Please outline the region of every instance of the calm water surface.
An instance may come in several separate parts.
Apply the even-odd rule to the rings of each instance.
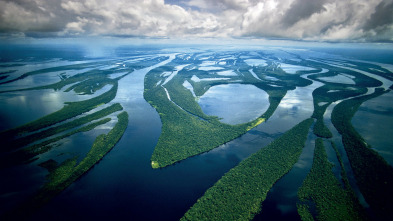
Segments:
[[[235,84],[226,84],[211,87],[198,101],[204,113],[208,115],[217,116],[221,118],[221,122],[231,124],[237,124],[249,122],[261,116],[267,109],[269,105],[268,94],[262,90],[253,85]]]
[[[119,92],[113,102],[120,102],[130,116],[128,128],[117,146],[85,175],[73,184],[36,214],[33,220],[42,220],[42,217],[59,220],[69,220],[75,217],[83,219],[100,219],[175,220],[179,219],[196,200],[226,172],[241,161],[265,146],[294,125],[311,116],[312,108],[311,90],[304,88],[298,88],[294,91],[289,92],[277,110],[270,119],[239,138],[234,140],[211,151],[188,159],[167,168],[156,170],[151,169],[150,158],[160,134],[161,123],[157,113],[143,98],[143,82],[144,76],[151,68],[133,72],[119,82]],[[306,104],[301,104],[297,102],[289,102],[289,100],[307,96]],[[266,99],[260,102],[265,105]],[[73,211],[73,213],[67,213],[63,211]]]
[[[375,150],[393,167],[393,155],[392,151],[393,147],[393,139],[391,138],[392,134],[391,134],[393,122],[393,93],[392,91],[375,98],[367,101],[362,104],[352,119],[352,123],[355,128],[362,136],[366,141]]]
[[[186,159],[180,163],[158,170],[152,170],[150,159],[161,132],[161,123],[158,113],[143,98],[144,76],[152,69],[169,63],[176,55],[168,53],[169,59],[151,67],[134,71],[119,81],[119,87],[116,98],[110,103],[120,103],[129,114],[129,124],[125,133],[117,145],[97,164],[89,171],[35,214],[32,220],[97,220],[178,220],[199,197],[228,171],[241,161],[262,148],[300,122],[310,117],[313,111],[312,91],[324,84],[314,81],[311,86],[297,88],[287,93],[270,119],[238,138],[206,153]],[[1,205],[5,205],[0,212],[12,207],[30,195],[42,185],[47,171],[36,165],[52,157],[61,161],[71,154],[79,153],[83,155],[89,150],[96,136],[107,132],[116,121],[116,114],[111,115],[112,121],[91,131],[74,135],[61,141],[61,145],[49,153],[43,154],[39,160],[31,164],[1,171],[1,175],[7,178],[9,182],[0,184],[0,195]],[[199,103],[205,114],[221,117],[223,122],[233,124],[248,122],[263,114],[268,107],[268,94],[252,85],[234,84],[213,86],[200,98]],[[69,93],[62,91],[45,90],[22,92],[0,93],[0,113],[1,121],[0,130],[15,127],[51,113],[62,108],[65,101],[75,101],[87,99],[109,90],[108,86],[92,95],[77,95],[73,92]],[[291,170],[273,186],[262,206],[263,213],[257,216],[255,220],[299,220],[296,210],[297,191],[311,167],[313,154],[315,137],[310,130],[307,141],[299,160]],[[376,150],[383,154],[384,149],[378,147],[390,147],[392,143],[381,143],[390,140],[380,135],[384,127],[376,128],[382,121],[390,122],[392,109],[388,105],[393,95],[390,93],[363,104],[353,119],[354,126]],[[332,140],[336,143],[343,158],[345,168],[356,193],[360,196],[350,166],[341,142],[341,137],[330,122],[330,116],[334,103],[328,109],[325,115],[325,122],[334,135]],[[55,72],[44,76],[31,78],[11,86],[20,87],[32,84],[40,85],[49,83],[58,78]],[[265,65],[265,60],[251,60],[254,65]],[[330,148],[328,152],[329,160],[336,162]],[[341,167],[335,167],[334,172],[338,176]],[[293,57],[281,51],[280,56]],[[381,136],[373,142],[374,136]],[[207,67],[214,64],[206,63]],[[386,123],[387,127],[393,123]]]

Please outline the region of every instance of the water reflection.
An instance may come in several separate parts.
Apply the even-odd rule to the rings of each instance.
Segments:
[[[312,164],[314,151],[315,141],[315,136],[310,128],[309,132],[305,147],[304,147],[302,152],[297,163],[293,166],[291,170],[275,183],[272,189],[268,193],[266,199],[262,204],[262,212],[256,216],[254,220],[273,220],[278,218],[276,217],[280,217],[280,220],[301,220],[297,212],[296,204],[298,199],[297,196],[298,189],[299,189],[311,168]]]
[[[161,132],[161,123],[158,113],[143,98],[144,75],[152,69],[170,62],[176,56],[172,53],[170,59],[157,65],[134,71],[120,80],[117,96],[110,104],[120,102],[130,116],[128,128],[119,143],[99,163],[35,215],[32,220],[53,219],[59,220],[88,219],[178,220],[196,200],[226,172],[292,127],[312,115],[313,109],[312,91],[324,84],[316,82],[306,87],[300,87],[288,92],[270,119],[238,138],[206,153],[192,157],[174,165],[158,170],[151,169],[150,158]],[[266,93],[250,85],[230,84],[221,89],[219,85],[211,88],[199,101],[204,112],[222,117],[224,122],[233,124],[247,122],[261,115],[268,107],[268,98]],[[46,90],[0,94],[0,112],[1,122],[6,122],[3,127],[13,127],[18,125],[8,125],[7,120],[21,124],[40,117],[60,109],[65,101],[76,101],[91,98],[107,91],[112,86],[108,85],[93,95],[76,95],[72,92]],[[299,160],[288,174],[278,181],[269,194],[263,206],[264,213],[274,219],[296,218],[296,192],[311,165],[315,138],[311,132]],[[91,131],[74,135],[61,141],[62,145],[52,152],[41,155],[40,162],[50,158],[62,159],[77,152],[84,156],[97,135],[108,131],[116,121],[112,121]],[[10,185],[6,186],[2,184],[1,188],[2,205],[16,205],[14,195],[31,193],[41,185],[47,171],[35,165],[30,168],[1,173],[6,177],[16,182],[21,180],[27,184],[32,183],[34,188],[26,189],[27,193],[22,193]],[[25,83],[29,81],[33,84],[52,81],[49,75],[57,75],[53,72],[36,78],[26,78]],[[334,134],[333,141],[340,141],[339,150],[343,156],[345,168],[350,167],[341,143],[341,138],[337,132],[330,128]],[[199,68],[211,69],[226,64],[222,58],[219,63],[206,60]],[[253,65],[266,65],[267,59],[247,59]],[[197,81],[225,79],[230,78],[209,78],[199,79],[194,75],[192,80]],[[359,116],[365,127],[370,125],[364,122],[366,117],[373,120],[374,116]],[[381,113],[382,109],[363,109],[367,112]],[[186,80],[183,85],[192,91],[192,85]],[[217,73],[223,75],[232,75],[231,70]],[[353,174],[349,171],[350,181],[354,183]],[[112,74],[112,78],[126,73],[126,72]],[[253,57],[242,56],[244,58],[253,58],[258,53],[250,53]],[[144,58],[136,58],[126,62],[134,62]],[[300,71],[308,67],[297,66]],[[327,112],[330,121],[331,107]],[[250,68],[250,73],[259,80],[254,73]],[[291,54],[285,55],[296,61]],[[113,68],[116,66],[101,66],[105,68]],[[267,77],[271,80],[278,80],[277,78]],[[212,59],[214,57],[206,57],[201,59]],[[113,113],[110,118],[117,119]],[[227,59],[236,59],[236,57],[228,57]],[[208,53],[203,56],[208,56],[213,53]],[[326,73],[327,68],[320,73]],[[335,175],[340,172],[335,169]],[[30,176],[23,176],[26,172]],[[74,211],[69,213],[64,211]]]
[[[200,98],[198,102],[205,114],[222,118],[221,122],[231,124],[237,124],[249,122],[262,115],[268,109],[268,94],[264,91],[252,85],[236,84],[229,84],[225,85],[220,85],[212,87],[202,96]]]
[[[341,74],[331,77],[319,77],[320,80],[332,83],[349,84],[354,85],[356,84],[354,80],[346,75],[342,75]]]
[[[338,103],[342,101],[342,100],[334,102],[326,109],[326,111],[324,115],[324,122],[328,129],[332,132],[333,136],[330,141],[333,141],[337,148],[339,153],[340,153],[349,182],[353,190],[358,198],[360,202],[363,207],[368,208],[369,206],[365,200],[357,185],[354,175],[354,173],[350,164],[349,160],[342,142],[342,137],[334,126],[332,122],[331,121],[331,114],[333,110]],[[337,177],[341,176],[336,169],[332,172],[336,172],[335,175]]]
[[[312,85],[305,87],[297,87],[295,90],[289,91],[287,93],[280,103],[277,109],[273,115],[278,115],[284,120],[289,120],[295,116],[302,118],[296,119],[296,121],[300,122],[305,119],[311,116],[314,109],[313,105],[313,101],[312,92],[317,88],[323,85],[322,83],[315,81],[314,80]]]
[[[293,65],[282,63],[280,64],[280,68],[286,72],[286,73],[291,74],[296,74],[297,71],[307,71],[314,70],[316,69],[304,66]]]
[[[107,85],[102,88],[91,95],[78,95],[73,92],[55,91],[51,89],[37,90],[24,91],[4,93],[0,93],[0,115],[1,124],[0,125],[0,131],[3,130],[13,128],[34,120],[61,109],[64,105],[65,102],[74,102],[86,100],[100,95],[108,91],[113,85]]]
[[[392,102],[393,96],[393,92],[389,92],[371,100],[364,102],[360,107],[352,119],[352,123],[355,128],[362,136],[366,141],[369,144],[391,165],[393,166],[393,155],[392,151],[393,141],[391,138],[391,130],[393,123],[393,107]]]

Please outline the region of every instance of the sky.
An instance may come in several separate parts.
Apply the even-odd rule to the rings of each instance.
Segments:
[[[393,0],[164,0],[0,0],[0,39],[47,38],[117,37],[124,38],[146,38],[179,39],[212,38],[248,39],[280,39],[327,42],[393,42]]]

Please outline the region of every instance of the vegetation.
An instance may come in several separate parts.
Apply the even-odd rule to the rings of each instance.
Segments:
[[[116,81],[110,90],[103,94],[99,96],[92,98],[88,100],[76,102],[68,102],[62,109],[31,122],[13,129],[0,133],[0,138],[6,141],[11,142],[10,138],[14,138],[16,136],[21,134],[35,131],[55,124],[77,116],[81,114],[89,111],[93,109],[102,104],[107,103],[114,99],[116,95],[118,86]],[[0,151],[6,151],[12,149],[12,145],[8,144],[2,147]]]
[[[204,114],[201,108],[195,100],[195,99],[192,94],[189,90],[182,86],[184,79],[180,74],[178,74],[170,81],[164,86],[170,92],[171,96],[171,100],[181,107],[186,111],[192,114],[202,118],[206,120],[216,118]]]
[[[316,214],[315,218],[318,220],[364,220],[365,218],[364,212],[359,202],[350,189],[344,189],[333,173],[332,170],[333,165],[327,160],[327,156],[322,138],[317,138],[315,145],[314,158],[313,164],[311,169],[298,192],[298,196],[300,201],[298,205],[298,212],[302,219],[303,220],[312,220],[310,216],[312,214]],[[315,205],[315,211],[311,213],[309,205]]]
[[[375,74],[390,80],[393,80],[392,72],[391,72],[387,69],[380,66],[376,64],[368,63],[358,61],[354,61],[353,60],[349,61],[346,61],[351,63],[351,65],[356,65],[356,69],[357,69],[368,72],[374,74]]]
[[[199,106],[184,104],[187,100],[182,104],[186,106],[188,111],[186,111],[168,99],[164,88],[160,86],[156,86],[160,79],[161,69],[150,71],[145,78],[145,87],[144,96],[146,100],[156,108],[160,115],[163,124],[162,128],[162,132],[157,145],[151,159],[153,168],[165,167],[178,161],[185,159],[190,156],[196,155],[210,150],[243,134],[248,130],[251,125],[255,126],[265,120],[261,118],[259,118],[246,124],[236,125],[235,126],[221,123],[217,117],[210,117],[203,114]],[[192,96],[190,92],[188,95],[184,89],[181,93],[185,96]]]
[[[103,94],[87,100],[76,102],[67,102],[63,108],[58,111],[26,124],[0,133],[3,143],[0,149],[1,155],[0,168],[12,166],[22,163],[29,163],[37,159],[39,155],[52,149],[57,141],[77,133],[88,131],[111,120],[103,117],[123,109],[121,105],[117,103],[103,109],[87,115],[81,115],[115,99],[118,87],[118,80],[130,73],[133,68],[139,68],[150,67],[166,57],[158,57],[151,59],[142,59],[138,62],[127,63],[128,58],[122,66],[115,65],[109,69],[98,69],[103,63],[102,61],[73,65],[61,66],[29,72],[9,81],[4,81],[0,84],[5,84],[22,79],[28,76],[61,71],[91,69],[68,77],[66,72],[59,74],[60,82],[44,86],[6,91],[1,91],[0,93],[19,91],[50,89],[59,90],[67,86],[65,92],[73,91],[79,94],[93,94],[107,85],[111,85],[110,89]],[[17,220],[26,218],[33,212],[59,193],[86,172],[106,154],[116,144],[123,134],[128,124],[128,114],[124,112],[118,115],[118,121],[114,128],[106,135],[104,134],[97,137],[90,151],[81,161],[77,163],[78,155],[59,164],[52,159],[40,164],[43,167],[47,168],[50,173],[48,177],[48,182],[39,190],[35,196],[13,210],[1,215],[0,220]],[[113,79],[109,74],[126,73]],[[112,65],[118,61],[109,61]]]
[[[240,163],[240,164],[228,172],[212,187],[187,211],[182,220],[251,220],[261,209],[261,205],[273,184],[291,169],[293,165],[297,162],[308,135],[309,129],[313,121],[312,119],[307,119],[291,129],[270,144]]]
[[[108,78],[101,76],[103,77],[98,76],[100,77],[91,78],[81,82],[75,84],[65,90],[65,92],[68,92],[72,90],[79,94],[93,94],[98,90],[102,88],[109,83],[110,83],[115,80],[109,80]]]
[[[299,204],[298,202],[297,207],[297,209],[298,213],[303,221],[314,221],[314,219],[310,211],[310,207],[308,205],[304,204]]]
[[[108,84],[112,84],[112,85],[116,83],[118,79],[122,78],[124,75],[116,79],[111,79],[106,76],[116,72],[116,70],[112,70],[93,70],[85,72],[69,77],[70,78],[65,78],[58,82],[50,85],[33,88],[29,88],[25,90],[38,89],[50,89],[59,90],[66,86],[71,84],[75,84],[66,89],[65,92],[72,90],[78,93],[85,94],[92,94],[97,90]]]
[[[187,158],[210,150],[216,147],[240,136],[269,118],[274,112],[278,106],[281,100],[289,89],[294,89],[298,86],[306,86],[312,83],[312,82],[297,75],[289,76],[281,71],[276,75],[280,80],[280,87],[271,86],[279,82],[261,81],[251,76],[249,72],[249,66],[243,67],[240,63],[239,73],[249,73],[231,77],[231,80],[240,80],[242,84],[251,84],[265,91],[269,94],[269,106],[266,112],[255,120],[244,124],[232,125],[221,123],[217,117],[204,114],[197,102],[198,96],[202,95],[212,86],[223,84],[229,84],[230,80],[201,81],[192,81],[194,75],[202,78],[223,77],[206,71],[182,69],[169,81],[162,85],[165,81],[167,76],[163,76],[163,72],[169,72],[174,71],[174,66],[182,64],[180,60],[176,59],[169,65],[157,68],[149,72],[145,77],[145,84],[144,97],[158,112],[163,123],[162,132],[151,159],[153,168],[164,167]],[[197,98],[194,98],[191,92],[182,85],[185,80],[191,83]],[[165,89],[169,92],[171,101],[168,98]],[[276,74],[271,69],[269,74]],[[261,70],[255,70],[260,75]]]
[[[70,70],[81,70],[86,68],[90,68],[95,66],[99,64],[99,62],[91,62],[89,63],[79,64],[60,66],[42,69],[25,73],[18,77],[14,79],[9,80],[4,82],[1,82],[0,85],[3,84],[11,83],[12,82],[23,79],[29,76],[41,74],[45,73],[61,71]]]
[[[119,111],[123,109],[121,105],[117,103],[98,111],[83,117],[74,120],[66,123],[37,132],[15,140],[10,145],[11,148],[14,149],[25,146],[26,145],[33,142],[37,141],[65,131],[82,125],[106,116],[117,111]]]
[[[365,142],[361,135],[356,132],[351,123],[351,119],[361,104],[365,101],[376,97],[387,92],[380,88],[377,88],[373,94],[363,96],[343,101],[335,107],[332,113],[332,122],[342,136],[342,140],[360,190],[368,203],[380,220],[393,216],[393,201],[391,200],[393,197],[393,189],[391,188],[393,185],[393,168]]]
[[[327,64],[317,63],[313,63],[319,65],[325,68],[329,69],[329,72],[310,75],[308,78],[326,83],[326,84],[339,86],[343,84],[329,82],[319,79],[319,77],[330,77],[335,76],[338,74],[346,74],[346,75],[354,77],[353,80],[355,83],[356,87],[364,87],[362,88],[371,87],[378,87],[382,85],[382,84],[383,83],[378,80],[365,75],[355,71],[350,70],[343,68],[332,66]],[[320,62],[324,62],[326,61],[322,61]],[[312,63],[314,62],[309,61]]]
[[[289,90],[310,85],[312,81],[299,76],[303,74],[312,74],[309,78],[325,84],[313,91],[314,107],[312,118],[316,119],[313,129],[316,135],[323,138],[331,138],[332,134],[324,123],[323,116],[329,106],[334,102],[367,93],[367,87],[379,87],[381,82],[357,72],[321,63],[304,60],[299,56],[297,61],[277,58],[275,54],[262,54],[269,60],[265,66],[248,66],[241,57],[243,52],[224,60],[219,52],[211,55],[223,69],[232,71],[237,74],[224,77],[214,71],[205,71],[195,68],[204,61],[198,59],[198,53],[191,56],[181,53],[169,64],[152,70],[146,75],[144,97],[158,112],[162,122],[162,132],[151,159],[151,168],[161,168],[198,154],[205,152],[240,136],[271,117],[283,98]],[[7,131],[0,132],[4,144],[0,148],[0,168],[34,161],[42,154],[54,148],[57,141],[80,132],[88,131],[111,120],[107,116],[123,109],[119,103],[87,115],[81,115],[115,99],[119,80],[133,69],[149,67],[168,57],[156,56],[152,59],[141,56],[139,61],[127,62],[129,58],[108,61],[109,69],[103,66],[103,61],[49,68],[28,72],[15,79],[7,79],[15,70],[0,73],[0,85],[12,82],[31,76],[45,73],[58,72],[60,81],[46,86],[14,90],[19,91],[48,89],[70,91],[81,95],[92,94],[105,87],[112,86],[110,90],[94,98],[78,102],[69,102],[60,110],[32,122]],[[182,220],[250,220],[261,211],[261,206],[272,186],[292,168],[299,158],[313,120],[310,118],[300,123],[229,171],[212,187],[187,211]],[[347,100],[337,105],[332,114],[332,121],[342,135],[343,142],[360,189],[380,220],[392,215],[392,200],[393,169],[374,151],[364,141],[351,125],[351,118],[363,101],[380,95],[384,92],[377,89],[374,94]],[[299,192],[298,212],[303,220],[366,219],[364,212],[351,188],[340,154],[332,141],[331,144],[335,151],[341,167],[342,184],[332,172],[332,164],[328,162],[322,139],[318,138],[316,142],[314,162],[312,168]],[[56,162],[53,158],[38,165],[49,170],[46,183],[33,197],[19,207],[0,218],[2,220],[18,220],[28,216],[65,189],[102,159],[116,144],[120,140],[128,125],[128,114],[123,112],[118,115],[118,121],[108,134],[100,134],[95,140],[89,152],[82,159],[76,154],[62,162]],[[253,85],[265,91],[269,96],[269,106],[266,112],[251,122],[237,125],[230,125],[220,122],[219,117],[206,115],[198,104],[198,98],[212,87],[232,83]],[[355,62],[350,63],[357,68],[392,80],[391,72],[379,66]],[[341,73],[351,75],[356,84],[348,85],[323,81],[319,77],[333,77]],[[311,64],[315,70],[309,71],[302,71],[289,75],[280,68],[280,63],[307,66]],[[163,84],[168,78],[162,73],[174,71],[176,66],[190,64],[169,81]],[[183,84],[186,80],[192,85],[196,98]],[[244,57],[256,58],[263,53],[252,53],[245,52]],[[194,75],[201,79],[206,78],[215,78],[221,80],[205,81],[192,80]],[[67,75],[68,70],[80,71],[71,77]],[[110,74],[126,73],[124,75],[113,79]],[[328,68],[329,72],[324,72],[322,68]],[[166,89],[170,96],[168,100]]]
[[[331,141],[331,145],[335,152],[341,168],[341,178],[344,184],[344,188],[346,188],[348,190],[353,190],[350,188],[352,188],[349,182],[347,174],[342,160],[341,155],[338,150],[337,147],[333,141]],[[353,196],[356,197],[354,192],[352,191],[351,191]]]
[[[128,116],[127,112],[123,112],[118,115],[118,121],[111,131],[107,135],[103,134],[98,136],[93,143],[92,147],[83,160],[78,165],[77,161],[77,157],[72,158],[65,161],[56,167],[52,160],[43,164],[49,170],[48,181],[37,193],[33,198],[26,202],[18,208],[5,215],[3,218],[8,220],[9,219],[17,220],[18,219],[25,219],[32,213],[50,200],[66,188],[91,168],[105,156],[115,145],[120,140],[128,125]]]
[[[52,144],[60,140],[80,132],[86,132],[91,130],[98,126],[106,123],[110,121],[110,118],[106,118],[87,125],[78,129],[71,131],[59,136],[44,141],[40,143],[34,144],[25,148],[8,154],[3,157],[0,162],[0,168],[8,167],[24,163],[29,163],[33,161],[39,159],[35,157],[48,151],[53,148]]]
[[[152,165],[157,165],[154,167],[164,167],[186,158],[212,149],[241,135],[246,130],[246,126],[233,126],[221,123],[217,120],[203,120],[196,116],[189,114],[167,99],[164,89],[159,87],[153,92],[145,90],[145,99],[146,99],[155,106],[160,115],[163,124],[162,128],[162,132],[157,145],[151,159],[152,161]]]
[[[346,86],[331,84],[326,84],[314,90],[313,93],[314,111],[312,117],[318,120],[314,126],[314,134],[320,137],[327,138],[331,138],[332,134],[326,126],[323,121],[323,116],[328,106],[333,102],[347,98],[360,95],[366,93],[367,89],[362,87],[360,88],[350,88]]]

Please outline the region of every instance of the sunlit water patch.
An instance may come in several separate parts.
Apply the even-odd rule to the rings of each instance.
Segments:
[[[356,84],[354,80],[348,76],[346,75],[342,75],[340,74],[335,76],[329,77],[321,77],[319,78],[320,80],[332,83],[349,84],[354,85]]]
[[[247,59],[243,61],[248,64],[250,66],[267,66],[267,64],[265,60],[261,59]]]
[[[329,72],[329,70],[325,68],[322,68],[322,71],[318,73],[320,73],[320,74]]]
[[[224,71],[216,72],[217,75],[226,76],[237,76],[237,74],[232,70],[228,70]]]
[[[221,122],[231,124],[236,124],[245,123],[255,119],[264,113],[267,109],[269,105],[268,98],[268,94],[264,91],[252,85],[232,84],[220,85],[212,87],[202,96],[200,98],[198,102],[204,112],[208,115],[217,116],[222,118]]]
[[[193,87],[190,83],[189,81],[185,80],[183,84],[182,85],[189,90],[190,90],[190,92],[194,95],[192,96],[196,97]]]
[[[278,114],[280,120],[289,121],[293,120],[297,123],[301,122],[302,120],[306,119],[311,116],[314,110],[312,92],[317,88],[323,85],[322,83],[315,81],[312,84],[306,87],[298,87],[294,90],[288,91],[284,98],[281,101],[275,112],[272,117]],[[305,75],[302,77],[307,78],[307,76]]]
[[[263,77],[267,80],[275,81],[279,81],[279,79],[275,77],[269,76],[265,76]]]
[[[308,60],[314,61],[332,66],[341,68],[353,71],[358,72],[367,76],[375,79],[382,82],[382,87],[386,89],[393,85],[393,82],[385,78],[378,75],[374,74],[361,70],[354,68],[352,68],[344,66],[334,64],[330,62],[324,62],[316,60],[310,59]]]
[[[230,80],[230,78],[198,78],[197,76],[193,75],[191,79],[191,80],[195,82],[206,81],[222,80]]]
[[[253,77],[259,80],[261,80],[255,73],[252,68],[251,70],[250,68],[249,72],[251,73]],[[277,80],[278,80],[278,79],[277,78]]]
[[[175,71],[171,72],[172,73],[168,72],[163,72],[168,74],[164,75],[166,77],[167,77],[162,85],[164,85],[168,82],[180,71],[185,67],[189,65],[190,64],[185,64],[187,65],[182,65],[176,66]]]
[[[225,68],[214,66],[205,66],[197,68],[202,71],[209,71],[218,70],[222,70]]]
[[[303,66],[293,65],[282,63],[280,65],[281,69],[285,71],[287,73],[292,74],[296,74],[297,71],[305,71],[316,70],[313,68]]]

